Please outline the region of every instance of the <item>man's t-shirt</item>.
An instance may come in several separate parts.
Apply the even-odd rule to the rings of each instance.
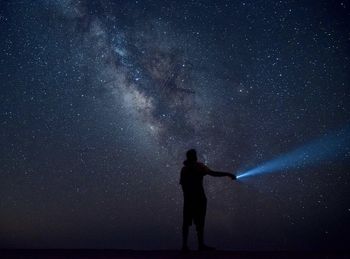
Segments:
[[[183,191],[185,198],[190,199],[206,199],[203,186],[203,176],[205,176],[210,170],[208,167],[201,163],[197,162],[190,162],[186,160],[184,163],[184,166],[181,171],[180,183],[182,186]]]

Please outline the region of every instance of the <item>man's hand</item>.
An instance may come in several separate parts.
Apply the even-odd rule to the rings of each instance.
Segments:
[[[232,180],[236,180],[237,179],[235,175],[233,174],[229,174],[229,176]]]

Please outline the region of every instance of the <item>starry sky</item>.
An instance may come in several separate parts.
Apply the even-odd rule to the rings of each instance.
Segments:
[[[326,0],[299,1],[293,0],[269,1],[256,0],[238,1],[188,0],[184,1],[40,0],[35,1],[1,0],[0,5],[0,142],[0,248],[59,248],[178,249],[181,243],[182,193],[179,184],[179,175],[187,149],[196,147],[200,160],[213,169],[237,173],[248,169],[295,148],[336,129],[349,125],[350,119],[350,22],[350,2]],[[335,161],[326,161],[307,168],[301,167],[233,182],[226,178],[205,177],[204,183],[208,199],[206,241],[220,249],[254,250],[275,249],[348,249],[350,225],[350,148],[345,152]],[[191,244],[195,244],[195,235],[192,231]]]

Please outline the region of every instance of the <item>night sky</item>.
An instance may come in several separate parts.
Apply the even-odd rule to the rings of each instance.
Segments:
[[[251,168],[340,128],[350,124],[350,3],[346,1],[262,1],[258,0],[236,1],[160,1],[65,0],[7,1],[0,2],[0,162],[0,248],[61,248],[178,249],[181,243],[182,193],[179,183],[179,175],[187,149],[196,147],[200,160],[213,169],[237,173]],[[220,249],[347,249],[350,241],[350,147],[345,143],[347,151],[331,161],[324,160],[316,165],[257,176],[234,182],[226,178],[205,177],[204,183],[208,199],[206,241]],[[191,245],[196,241],[193,229]]]

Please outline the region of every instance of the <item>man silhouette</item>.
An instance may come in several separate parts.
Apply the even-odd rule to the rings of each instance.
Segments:
[[[208,167],[201,163],[197,162],[197,155],[195,149],[189,149],[186,154],[187,159],[184,162],[184,166],[181,171],[180,183],[182,187],[184,198],[183,216],[182,237],[183,238],[182,249],[184,252],[189,251],[187,244],[189,229],[193,222],[196,226],[198,241],[198,250],[213,250],[215,249],[204,244],[204,229],[207,201],[203,186],[203,176],[208,175],[218,177],[226,176],[231,178],[232,180],[236,179],[236,176],[230,173],[211,171]]]

